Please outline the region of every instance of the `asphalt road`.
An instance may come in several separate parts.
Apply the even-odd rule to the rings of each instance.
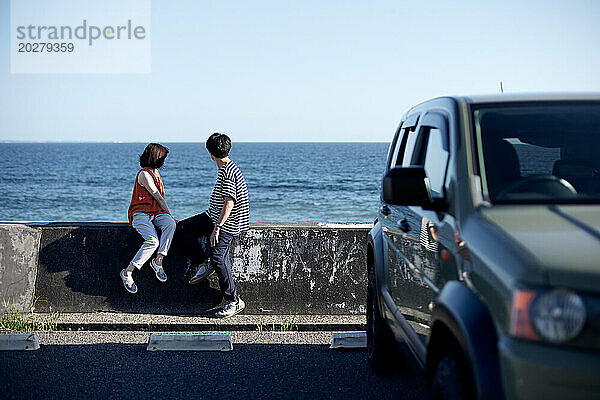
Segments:
[[[69,333],[65,332],[40,337],[41,349],[31,352],[0,352],[0,397],[10,399],[78,398],[177,399],[199,398],[210,399],[418,399],[426,397],[423,376],[404,376],[398,373],[385,376],[374,374],[367,363],[365,350],[332,350],[327,347],[331,333],[311,332],[280,334],[251,332],[246,334],[238,332],[233,335],[234,351],[225,353],[199,352],[147,352],[146,347],[148,333]]]

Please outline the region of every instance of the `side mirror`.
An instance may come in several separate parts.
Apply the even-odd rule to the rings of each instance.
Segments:
[[[383,199],[386,203],[394,205],[419,206],[425,208],[423,209],[440,211],[444,208],[445,202],[443,199],[433,198],[430,189],[429,180],[426,175],[423,166],[411,166],[409,167],[398,167],[390,169],[384,177],[382,186],[383,192]]]

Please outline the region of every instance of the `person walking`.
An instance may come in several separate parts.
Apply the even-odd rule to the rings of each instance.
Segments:
[[[164,186],[159,170],[163,165],[169,149],[157,143],[149,143],[138,160],[141,168],[136,175],[131,201],[128,211],[129,224],[142,236],[144,242],[127,267],[120,271],[120,277],[126,290],[131,293],[136,293],[138,289],[133,279],[132,274],[135,268],[139,269],[157,252],[156,257],[149,263],[159,282],[165,282],[167,277],[163,267],[163,261],[169,250],[176,227],[176,223],[166,203]],[[158,228],[160,235],[156,232]]]
[[[231,271],[230,248],[234,237],[249,229],[249,205],[247,184],[239,168],[229,157],[229,152],[231,148],[231,140],[226,134],[214,133],[206,140],[206,146],[211,158],[218,168],[217,179],[210,198],[208,210],[185,220],[179,223],[177,237],[188,256],[192,265],[199,265],[195,273],[190,280],[190,284],[196,284],[208,278],[212,273],[216,272],[218,277],[220,290],[224,299],[224,304],[214,315],[221,318],[230,317],[239,313],[245,308],[245,304],[238,294]],[[205,251],[198,243],[198,239],[201,235],[209,238],[209,246]]]

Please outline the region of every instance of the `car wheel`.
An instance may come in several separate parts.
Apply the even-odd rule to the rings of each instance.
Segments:
[[[367,304],[367,347],[368,359],[371,366],[376,372],[382,372],[389,369],[396,354],[396,346],[393,334],[380,313],[377,300],[375,280],[375,268],[371,267],[369,272],[368,279]]]
[[[465,360],[461,353],[457,351],[451,351],[442,355],[436,366],[431,386],[431,398],[434,400],[453,400],[466,399],[468,400],[475,399],[471,376]]]

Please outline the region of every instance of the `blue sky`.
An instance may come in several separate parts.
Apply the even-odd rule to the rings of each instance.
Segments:
[[[0,140],[49,141],[203,141],[214,131],[228,132],[234,141],[388,141],[405,110],[416,103],[439,95],[497,93],[502,80],[507,92],[600,91],[600,23],[600,1],[505,1],[501,2],[463,1],[226,1],[178,1],[152,0],[150,33],[152,57],[151,74],[10,74],[10,1],[0,0]]]

